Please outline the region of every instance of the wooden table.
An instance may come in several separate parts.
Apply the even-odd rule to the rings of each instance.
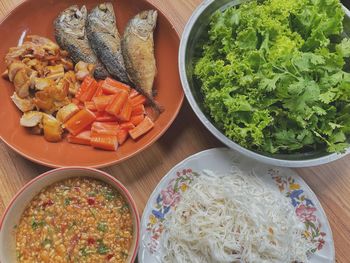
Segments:
[[[170,168],[185,158],[197,152],[214,147],[223,145],[211,135],[194,115],[186,100],[180,112],[171,128],[156,143],[145,151],[121,164],[103,169],[105,171],[117,177],[129,189],[135,200],[141,213],[153,189]],[[298,169],[297,171],[315,192],[322,204],[330,222],[334,238],[336,253],[336,262],[343,263],[350,263],[350,155],[336,162],[318,167]],[[16,192],[27,182],[39,174],[45,172],[48,168],[30,162],[14,152],[1,142],[0,147],[0,215]],[[183,31],[186,22],[195,8],[202,0],[149,0],[167,15],[179,33]],[[22,0],[0,0],[0,20],[15,6]]]

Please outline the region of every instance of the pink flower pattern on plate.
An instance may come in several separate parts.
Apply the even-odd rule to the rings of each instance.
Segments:
[[[315,222],[316,221],[316,217],[313,213],[317,210],[315,209],[317,208],[313,207],[306,206],[303,204],[296,208],[296,213],[300,220],[304,223],[307,221],[311,221]]]
[[[163,205],[166,206],[172,206],[180,201],[180,193],[174,191],[174,187],[171,185],[170,185],[165,189],[161,190],[161,197],[163,201]]]
[[[302,223],[307,227],[303,237],[310,239],[315,243],[315,247],[309,252],[314,253],[318,250],[321,250],[325,244],[325,239],[326,233],[322,231],[322,226],[315,214],[314,214],[317,210],[311,199],[307,197],[304,191],[292,176],[281,176],[278,169],[271,169],[267,172],[275,182],[281,192],[291,199],[291,203],[295,209],[296,214]],[[157,197],[154,206],[150,215],[146,230],[152,234],[149,242],[147,245],[150,252],[154,253],[158,250],[160,238],[164,229],[164,224],[165,218],[172,208],[176,207],[181,198],[182,192],[185,192],[195,177],[200,175],[190,169],[184,169],[176,172],[176,176],[168,182],[167,187],[160,192]]]

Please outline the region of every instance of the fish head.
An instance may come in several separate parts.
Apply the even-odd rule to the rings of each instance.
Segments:
[[[98,5],[97,7],[93,9],[89,15],[89,18],[93,20],[94,22],[95,23],[99,25],[101,29],[105,30],[110,33],[113,34],[115,33],[116,21],[115,15],[112,3],[106,2],[108,3],[103,3]]]
[[[76,36],[79,38],[84,38],[85,34],[85,23],[87,16],[87,11],[86,6],[82,6],[80,10],[77,5],[73,5],[62,12],[60,16],[57,19],[55,23],[61,30],[68,34],[71,34]]]
[[[147,11],[143,11],[135,16],[131,21],[131,27],[133,32],[141,38],[144,39],[148,39],[148,37],[152,35],[154,28],[155,28],[158,15],[158,12],[155,10],[145,10]]]

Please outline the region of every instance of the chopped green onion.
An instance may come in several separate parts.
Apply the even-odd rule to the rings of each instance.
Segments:
[[[98,222],[97,227],[98,230],[102,232],[106,232],[108,228],[107,223],[103,222]]]
[[[97,242],[98,242],[97,252],[100,254],[107,254],[109,252],[109,248],[104,244],[102,240],[98,240]]]

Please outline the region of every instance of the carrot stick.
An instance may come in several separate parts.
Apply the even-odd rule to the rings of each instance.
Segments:
[[[98,81],[98,82],[95,94],[94,93],[93,98],[96,97],[103,95],[103,91],[102,87],[103,81],[102,80]]]
[[[119,126],[117,123],[101,122],[94,122],[92,126],[91,131],[93,134],[104,135],[112,135],[116,136],[118,134]]]
[[[138,95],[134,97],[130,99],[130,100],[132,107],[135,107],[140,104],[145,104],[146,100],[146,99],[147,98],[142,95]]]
[[[87,109],[82,109],[70,118],[64,125],[64,126],[71,134],[76,135],[82,131],[86,127],[92,123],[96,118],[95,114],[89,110]]]
[[[129,135],[127,130],[122,129],[120,130],[119,131],[117,135],[117,137],[119,145],[121,145],[125,142]]]
[[[96,148],[103,149],[103,150],[116,151],[118,147],[118,140],[117,136],[109,135],[92,134],[91,139],[91,145]]]
[[[133,123],[129,122],[125,122],[120,124],[120,129],[126,130],[130,130],[135,128],[135,125]]]
[[[120,112],[121,110],[128,98],[128,93],[124,91],[121,91],[111,102],[106,108],[106,111],[111,114],[117,116]]]
[[[115,122],[116,124],[117,120],[116,116],[110,114],[106,112],[96,112],[96,121],[101,122]]]
[[[130,122],[136,126],[141,123],[144,119],[145,118],[144,114],[139,114],[141,115],[137,115],[131,116]]]
[[[133,129],[129,131],[130,136],[134,139],[134,140],[138,138],[142,135],[146,133],[154,127],[154,124],[150,118],[146,116],[143,121],[139,124]]]
[[[125,91],[129,93],[130,89],[131,88],[127,85],[121,82],[114,80],[110,78],[106,78],[106,79],[102,84],[102,89],[105,94],[116,94],[120,92],[121,91]]]
[[[111,102],[115,97],[117,95],[100,95],[102,96],[97,96],[92,99],[92,100],[95,104],[97,110],[100,111],[104,111],[105,109]]]
[[[132,116],[137,115],[144,114],[145,112],[145,108],[143,104],[139,104],[137,105],[132,108],[132,112],[131,114]]]
[[[127,100],[124,104],[124,105],[120,112],[117,116],[117,118],[121,121],[129,121],[131,116],[132,110],[132,108],[130,102]]]
[[[74,136],[71,134],[70,133],[67,137],[67,139],[69,143],[85,145],[90,145],[91,135],[91,134],[90,130],[87,130],[80,133],[75,136]]]
[[[76,98],[83,102],[91,100],[95,93],[97,88],[97,81],[90,76],[86,76],[88,77],[85,77],[83,82],[82,83],[75,96],[75,98]]]

